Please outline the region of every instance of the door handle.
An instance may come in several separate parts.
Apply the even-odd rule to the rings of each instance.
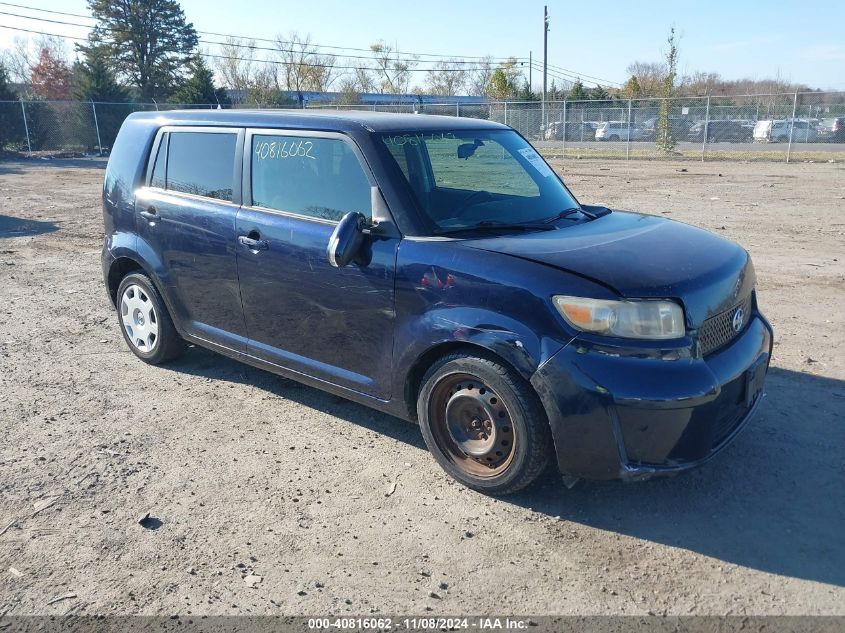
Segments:
[[[269,246],[267,241],[242,235],[237,238],[240,244],[254,251],[263,250],[268,250]]]
[[[139,215],[145,219],[149,222],[155,222],[158,218],[157,211],[155,207],[151,205],[146,210],[139,212]]]

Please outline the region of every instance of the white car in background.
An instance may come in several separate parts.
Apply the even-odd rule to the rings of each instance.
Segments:
[[[790,137],[790,127],[792,127],[792,141],[795,143],[806,143],[816,142],[818,135],[816,127],[809,121],[796,119],[793,123],[789,120],[762,120],[757,122],[753,131],[753,140],[760,142],[788,142]]]
[[[640,126],[631,122],[629,130],[629,123],[622,121],[610,121],[602,124],[597,128],[595,135],[595,140],[600,141],[624,141],[628,140],[630,132],[630,141],[637,141],[643,139],[643,128]]]

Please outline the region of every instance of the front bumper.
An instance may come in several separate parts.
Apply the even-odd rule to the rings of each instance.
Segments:
[[[631,351],[623,352],[584,343],[576,339],[558,352],[535,372],[531,381],[542,401],[550,422],[560,471],[566,475],[591,479],[639,479],[671,474],[695,467],[707,461],[732,441],[753,416],[763,397],[762,384],[771,354],[773,335],[771,325],[756,312],[754,318],[729,346],[705,358],[650,355]]]

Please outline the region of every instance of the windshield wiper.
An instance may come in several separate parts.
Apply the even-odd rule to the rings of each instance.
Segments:
[[[589,217],[591,217],[589,213],[584,212],[582,208],[576,207],[566,209],[551,217],[542,221],[545,223],[551,223],[560,219],[565,218],[573,214],[580,212]]]
[[[433,235],[444,235],[456,233],[476,231],[480,230],[487,231],[505,230],[526,231],[541,231],[554,230],[554,227],[547,224],[508,223],[485,220],[474,224],[458,227],[448,227],[438,228],[433,231]]]

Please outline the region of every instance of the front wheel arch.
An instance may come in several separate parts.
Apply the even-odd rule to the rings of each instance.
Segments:
[[[446,341],[433,346],[418,357],[406,375],[404,396],[409,418],[414,421],[418,421],[417,410],[417,401],[422,384],[422,380],[430,368],[443,357],[456,353],[465,353],[469,355],[481,356],[502,364],[526,380],[533,391],[534,387],[530,383],[530,378],[513,363],[506,358],[484,346],[465,341]]]

